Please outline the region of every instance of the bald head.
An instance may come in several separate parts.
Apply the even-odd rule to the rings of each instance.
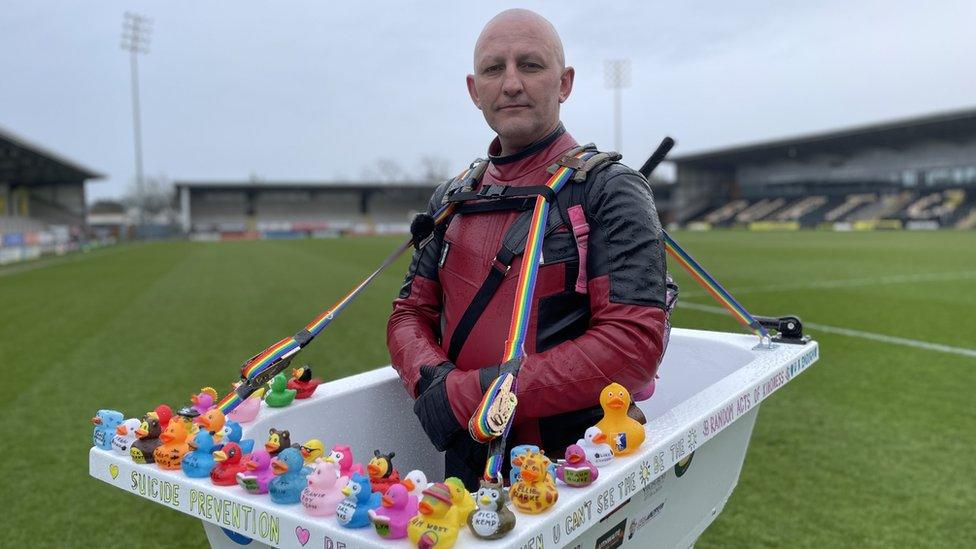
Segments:
[[[474,52],[474,61],[476,68],[479,61],[479,53],[483,52],[485,44],[497,40],[508,40],[512,38],[525,39],[531,39],[553,56],[556,64],[559,68],[565,68],[565,57],[562,42],[554,26],[546,19],[537,13],[530,10],[517,8],[503,11],[494,17],[485,25],[475,45]]]
[[[474,56],[474,73],[467,76],[467,85],[472,101],[482,112],[489,126],[497,133],[502,154],[517,152],[543,137],[558,127],[560,106],[570,95],[575,73],[573,67],[566,67],[562,43],[553,25],[539,14],[523,9],[511,9],[498,14],[487,23],[476,41]]]

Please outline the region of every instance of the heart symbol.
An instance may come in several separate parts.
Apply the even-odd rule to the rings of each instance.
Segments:
[[[297,526],[295,530],[296,535],[299,542],[302,546],[306,545],[310,538],[310,531],[300,526]]]
[[[115,479],[118,477],[119,473],[119,469],[118,465],[112,463],[109,467],[109,471],[112,478]]]

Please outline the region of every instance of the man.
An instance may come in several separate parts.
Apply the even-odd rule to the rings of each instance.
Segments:
[[[664,344],[665,265],[661,230],[647,181],[636,172],[614,161],[575,185],[583,185],[582,215],[545,236],[517,391],[519,402],[508,444],[540,444],[554,459],[600,419],[599,391],[610,382],[619,382],[633,393],[647,388],[655,375]],[[392,361],[410,395],[416,399],[415,411],[435,447],[445,450],[446,476],[458,476],[474,491],[487,457],[487,446],[473,441],[467,433],[468,422],[490,381],[497,376],[510,323],[521,257],[516,257],[488,301],[478,295],[510,226],[524,212],[503,210],[457,215],[415,254],[388,323],[388,345]],[[466,76],[469,95],[497,136],[489,146],[489,163],[478,188],[499,185],[518,187],[544,185],[551,175],[546,170],[578,144],[561,125],[558,111],[573,89],[574,68],[566,67],[561,40],[550,22],[528,10],[507,10],[490,20],[475,45],[474,74]],[[434,192],[428,211],[437,210],[448,190],[445,183]]]

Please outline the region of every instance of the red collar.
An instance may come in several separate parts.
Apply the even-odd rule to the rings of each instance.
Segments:
[[[508,183],[540,170],[544,171],[557,160],[567,151],[579,145],[561,124],[553,132],[522,151],[514,154],[502,157],[496,155],[500,148],[497,136],[492,142],[488,150],[490,161],[487,174],[494,180]],[[528,181],[524,184],[545,184],[545,176],[538,182]]]

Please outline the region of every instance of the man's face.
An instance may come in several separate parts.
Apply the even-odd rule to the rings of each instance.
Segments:
[[[559,119],[559,106],[571,93],[574,73],[572,68],[564,68],[551,34],[535,22],[507,21],[486,29],[476,45],[474,74],[467,77],[468,90],[474,103],[483,113],[488,124],[498,135],[504,149],[524,147],[539,139],[556,126]]]

